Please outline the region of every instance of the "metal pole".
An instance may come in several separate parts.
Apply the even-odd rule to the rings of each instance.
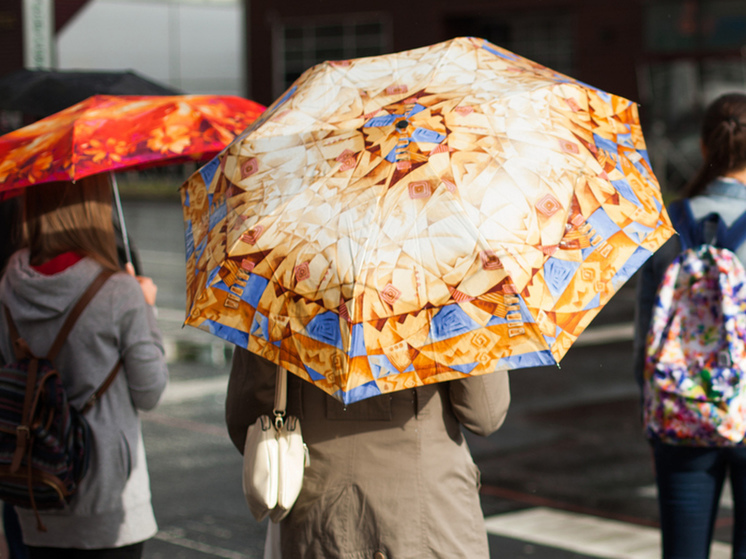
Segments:
[[[127,262],[131,264],[132,260],[130,248],[126,226],[123,213],[119,191],[116,177],[114,172],[110,172],[110,176],[114,198],[116,204],[117,214],[122,236]]]

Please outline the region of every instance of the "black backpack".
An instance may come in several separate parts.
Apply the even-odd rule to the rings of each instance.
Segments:
[[[90,427],[83,416],[109,387],[122,365],[120,360],[103,383],[86,402],[80,411],[69,405],[60,374],[53,363],[74,324],[92,298],[113,272],[105,269],[97,276],[72,309],[46,356],[41,358],[34,355],[19,333],[8,308],[4,306],[8,326],[15,352],[15,361],[0,367],[0,500],[21,507],[34,509],[39,530],[45,531],[38,510],[62,509],[72,498],[89,467],[91,436]]]

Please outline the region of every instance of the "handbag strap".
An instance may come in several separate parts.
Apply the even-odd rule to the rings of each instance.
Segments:
[[[279,431],[283,426],[286,414],[287,390],[287,370],[283,367],[278,365],[275,389],[275,396],[273,413],[275,418],[275,426]]]

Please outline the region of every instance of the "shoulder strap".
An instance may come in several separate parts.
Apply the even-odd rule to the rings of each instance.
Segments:
[[[70,331],[85,308],[102,286],[114,272],[112,270],[104,269],[99,274],[93,281],[77,302],[75,306],[67,317],[62,327],[52,345],[46,357],[49,361],[53,361],[62,347]]]
[[[745,240],[746,242],[746,212],[743,213],[727,230],[722,241],[722,246],[735,252]]]
[[[667,208],[668,213],[674,227],[679,235],[682,251],[695,246],[697,233],[696,223],[691,208],[687,199],[673,201]]]
[[[21,339],[15,323],[10,312],[9,308],[3,304],[5,314],[12,345],[14,349],[16,359],[21,359],[23,356],[23,350],[20,344]]]
[[[84,414],[90,410],[111,385],[116,377],[122,365],[121,358],[116,364],[105,380],[99,388],[87,399],[80,412]]]

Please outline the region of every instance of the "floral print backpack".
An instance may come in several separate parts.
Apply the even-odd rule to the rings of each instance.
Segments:
[[[669,214],[680,236],[682,251],[667,268],[658,290],[647,339],[644,378],[644,404],[643,408],[646,436],[664,443],[704,447],[743,446],[746,430],[746,271],[734,252],[746,238],[746,213],[728,228],[717,214],[713,213],[699,220],[694,219],[688,199],[669,206]]]

